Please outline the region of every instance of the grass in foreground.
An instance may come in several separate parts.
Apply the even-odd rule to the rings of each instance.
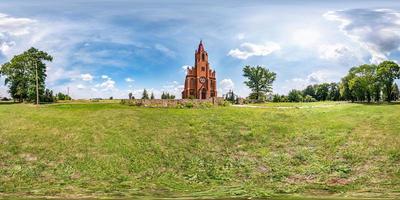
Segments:
[[[115,104],[97,104],[59,104],[37,107],[23,104],[0,105],[0,193],[23,196],[59,196],[70,197],[89,196],[93,197],[146,195],[157,196],[264,196],[284,194],[365,195],[400,196],[400,105],[368,105],[346,104],[323,108],[301,109],[273,109],[224,107],[208,109],[165,109],[132,107]]]

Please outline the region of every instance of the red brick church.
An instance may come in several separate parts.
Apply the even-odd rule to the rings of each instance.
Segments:
[[[201,99],[206,99],[217,96],[216,83],[216,71],[211,69],[208,60],[208,54],[205,50],[201,40],[198,48],[195,52],[195,63],[194,67],[187,67],[187,74],[185,80],[184,91],[182,91],[182,99],[190,98]]]

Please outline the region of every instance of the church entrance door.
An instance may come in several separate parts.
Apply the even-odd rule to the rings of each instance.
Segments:
[[[206,99],[206,90],[204,87],[201,92],[201,99]]]

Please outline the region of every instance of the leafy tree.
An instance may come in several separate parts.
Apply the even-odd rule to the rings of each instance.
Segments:
[[[272,72],[271,72],[267,69],[260,66],[253,67],[251,66],[245,66],[243,69],[244,74],[242,75],[248,79],[248,81],[243,82],[252,90],[252,94],[250,96],[251,99],[261,100],[262,97],[265,97],[266,93],[272,92],[272,85],[276,78],[276,73]]]
[[[338,101],[340,99],[340,95],[339,84],[337,83],[330,83],[329,86],[328,99],[329,100],[334,101]]]
[[[28,50],[19,55],[14,56],[10,61],[2,65],[1,72],[2,75],[6,76],[5,81],[5,85],[9,86],[9,91],[12,98],[16,99],[21,102],[25,100],[32,102],[36,100],[37,92],[42,100],[45,92],[46,66],[45,61],[52,61],[53,59],[50,55],[45,52],[39,50],[32,47]]]
[[[289,100],[288,101],[288,96],[283,95],[282,94],[280,98],[281,102],[288,102]]]
[[[381,82],[378,79],[378,77],[376,77],[376,80],[373,86],[373,97],[374,101],[379,102],[381,98],[382,86]]]
[[[44,94],[45,95],[41,96],[41,102],[55,102],[56,97],[53,95],[53,91],[48,89],[46,89]]]
[[[272,100],[274,102],[281,102],[281,96],[278,94],[274,94]]]
[[[149,99],[149,97],[148,93],[146,89],[144,89],[142,95],[142,99]]]
[[[315,90],[316,85],[308,85],[303,91],[303,96],[307,96],[308,95],[314,98],[316,97],[316,90],[315,92],[316,88]]]
[[[317,84],[316,91],[316,99],[319,101],[323,101],[327,100],[327,99],[329,92],[329,84],[327,83],[323,83],[318,85]]]
[[[129,100],[131,100],[133,95],[134,94],[130,93],[127,95],[129,96]]]
[[[350,88],[349,84],[350,80],[354,77],[354,74],[349,72],[346,76],[342,78],[340,83],[339,86],[340,95],[342,100],[350,101],[354,102],[355,100],[355,99]]]
[[[376,73],[377,66],[365,64],[358,67],[354,67],[350,70],[354,75],[352,79],[350,80],[349,85],[350,89],[354,91],[353,92],[357,98],[357,99],[362,101],[366,99],[369,103],[371,101],[376,89],[376,85],[375,83],[377,82]]]
[[[70,100],[73,99],[69,96],[60,92],[56,95],[56,99],[59,100]]]
[[[298,90],[293,89],[293,90],[290,91],[288,95],[288,100],[291,102],[299,102],[303,101],[303,99],[302,92]]]
[[[392,98],[392,94],[394,82],[394,80],[400,78],[400,69],[399,65],[392,61],[385,61],[381,63],[380,63],[377,68],[377,76],[383,87],[383,88],[385,95],[387,101],[390,102]]]

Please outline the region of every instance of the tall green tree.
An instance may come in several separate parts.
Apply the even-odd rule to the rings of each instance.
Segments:
[[[69,95],[61,93],[62,92],[60,92],[56,94],[56,99],[59,100],[72,100],[72,99]]]
[[[315,92],[316,85],[308,85],[303,91],[303,96],[307,96],[307,95],[312,97],[315,98],[316,98],[316,90]]]
[[[323,101],[327,100],[327,98],[329,94],[329,87],[330,87],[329,83],[321,83],[323,84],[319,84],[316,88],[316,99],[319,101]]]
[[[337,83],[330,83],[329,86],[328,99],[329,100],[334,101],[338,101],[340,99],[340,95],[339,84]]]
[[[349,85],[350,81],[354,76],[354,74],[350,72],[346,75],[346,76],[342,78],[340,84],[339,83],[339,88],[341,99],[342,100],[344,100],[354,102],[355,100],[354,96],[353,95]]]
[[[390,102],[392,98],[392,94],[394,82],[394,80],[400,78],[400,68],[398,64],[392,61],[384,61],[378,65],[377,72],[377,76],[383,87],[384,94],[387,101]]]
[[[298,90],[294,89],[292,90],[288,93],[288,100],[291,102],[299,102],[303,101],[303,99],[302,92]]]
[[[252,93],[251,95],[250,93],[250,98],[258,100],[261,100],[261,97],[265,96],[267,93],[272,92],[272,85],[276,78],[276,73],[269,71],[268,69],[261,66],[251,67],[253,66],[245,66],[243,69],[243,76],[249,80],[243,82],[251,89]]]
[[[364,101],[362,100],[366,100],[371,103],[372,98],[374,95],[376,89],[377,83],[376,85],[377,80],[378,82],[376,73],[377,71],[377,66],[375,65],[371,65],[365,64],[358,67],[355,67],[351,69],[351,73],[355,75],[354,76],[350,81],[350,87],[354,92],[359,100]]]
[[[11,96],[21,102],[24,101],[28,101],[32,102],[36,101],[37,93],[40,97],[41,100],[45,94],[46,64],[45,61],[51,61],[54,59],[48,53],[44,52],[32,47],[28,50],[19,55],[14,56],[10,61],[2,65],[0,73],[5,76],[5,83],[9,88],[9,92]]]
[[[148,93],[146,89],[144,89],[142,95],[142,99],[149,99],[149,97]]]

